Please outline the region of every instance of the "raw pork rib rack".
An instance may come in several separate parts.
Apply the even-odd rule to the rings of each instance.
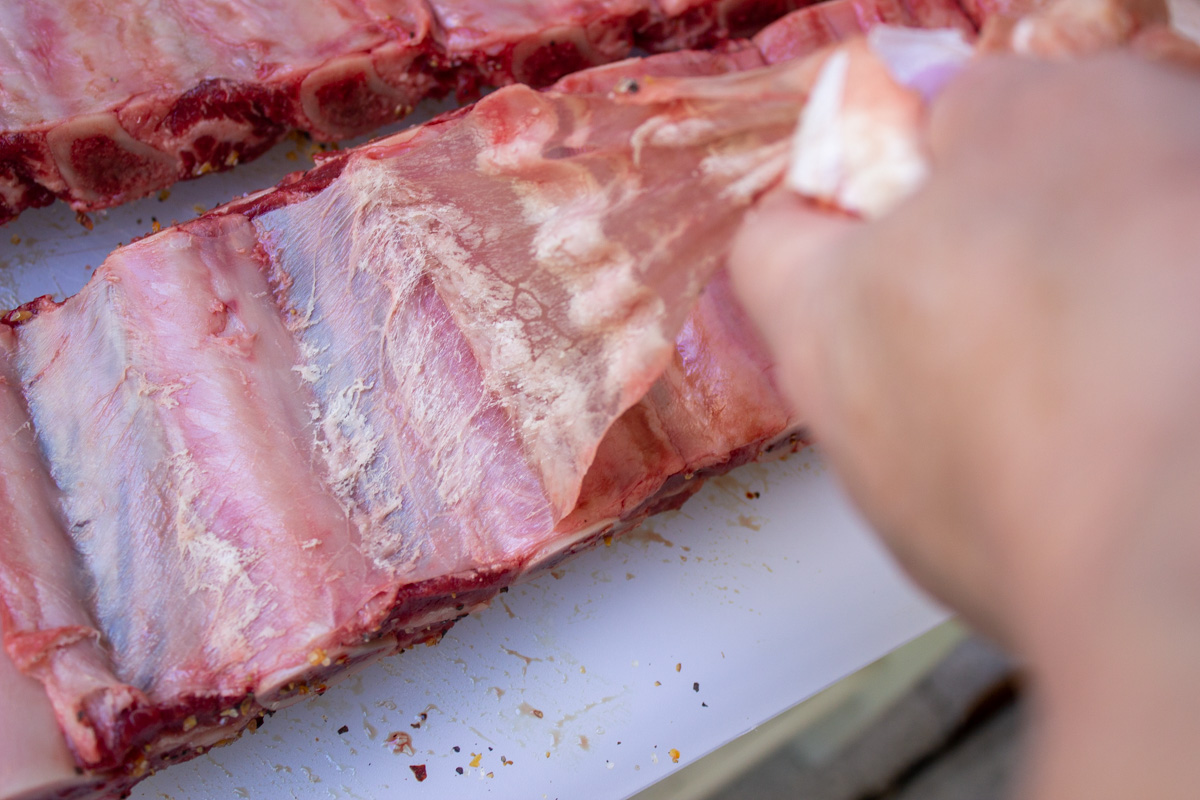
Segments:
[[[111,0],[102,4],[33,0],[8,0],[0,6],[0,223],[59,196],[81,211],[110,207],[181,180],[257,157],[292,128],[325,141],[364,133],[406,114],[419,100],[457,90],[461,96],[516,81],[544,87],[572,71],[626,57],[634,45],[653,51],[710,45],[744,34],[804,4],[806,0],[415,0]]]
[[[544,93],[512,85],[463,110],[324,161],[308,173],[115,251],[80,293],[61,304],[42,299],[9,313],[0,335],[0,615],[7,657],[0,653],[0,798],[95,797],[124,790],[155,769],[194,756],[366,660],[438,637],[459,617],[483,606],[503,587],[689,498],[707,476],[796,443],[798,427],[772,383],[770,362],[730,293],[721,265],[744,211],[786,168],[791,135],[820,59],[791,59],[877,22],[974,28],[957,5],[838,2],[789,15],[752,42],[636,59],[571,75]]]

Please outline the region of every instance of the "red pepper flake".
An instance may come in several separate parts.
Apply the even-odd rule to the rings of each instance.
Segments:
[[[418,782],[423,782],[427,777],[427,772],[426,765],[422,764],[420,765],[410,765],[410,769],[411,769]]]

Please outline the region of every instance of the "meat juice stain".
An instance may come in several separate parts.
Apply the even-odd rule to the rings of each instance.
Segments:
[[[587,736],[583,735],[579,735],[579,744],[582,750],[586,751],[590,750],[590,744]]]
[[[665,538],[648,525],[644,524],[623,537],[625,541],[634,542],[659,543],[669,547],[675,547],[673,542]]]
[[[737,524],[754,531],[759,531],[762,527],[762,522],[760,518],[743,514],[739,514],[737,520]]]
[[[525,662],[525,663],[522,669],[522,674],[526,674],[528,668],[532,662],[538,661],[539,662],[544,660],[540,658],[530,657],[509,648],[501,646],[501,650],[508,654],[518,658]]]
[[[519,713],[535,717],[538,719],[544,718],[544,713],[540,710],[533,707],[526,702],[522,702],[518,708]]]
[[[406,751],[410,755],[415,755],[415,751],[413,747],[411,735],[406,732],[400,731],[395,731],[390,733],[385,741],[387,744],[392,746],[392,750],[394,754],[400,754]]]

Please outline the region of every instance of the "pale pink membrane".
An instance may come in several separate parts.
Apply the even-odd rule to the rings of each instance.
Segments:
[[[63,520],[85,577],[66,589],[68,611],[94,621],[106,646],[106,698],[146,697],[148,716],[82,718],[116,745],[150,743],[150,757],[235,732],[246,720],[215,718],[251,694],[266,704],[287,693],[286,682],[315,665],[336,673],[341,658],[379,633],[419,631],[463,612],[454,592],[545,566],[586,538],[687,495],[691,472],[727,468],[796,428],[770,382],[769,364],[716,274],[744,210],[783,174],[792,129],[813,73],[802,63],[699,80],[671,77],[681,71],[719,72],[758,62],[740,51],[702,59],[694,54],[651,59],[640,77],[632,61],[573,82],[584,95],[504,89],[473,109],[332,160],[340,176],[306,189],[304,180],[232,205],[224,211],[119,250],[84,292],[58,309],[45,308],[19,328],[18,368],[39,441],[62,495]],[[44,676],[60,710],[78,708],[66,677]],[[46,651],[47,662],[66,657],[60,648]]]
[[[625,520],[646,506],[676,492],[690,494],[698,488],[705,471],[727,469],[761,455],[765,447],[799,431],[801,421],[791,413],[774,380],[772,359],[731,291],[728,275],[723,269],[713,277],[678,335],[670,364],[641,400],[624,413],[606,434],[583,481],[579,504],[558,528],[566,533],[589,529],[600,521],[616,518]]]
[[[0,475],[0,549],[5,554],[0,563],[0,629],[5,644],[16,650],[25,668],[43,677],[56,668],[73,674],[75,690],[86,691],[115,682],[105,670],[92,623],[75,599],[78,581],[72,549],[55,511],[58,497],[38,451],[12,359],[16,339],[9,327],[0,330],[0,462],[5,466]],[[6,796],[21,797],[25,791],[61,791],[90,781],[77,775],[75,759],[68,748],[44,685],[22,673],[4,651],[0,649],[0,784]],[[55,658],[40,659],[44,646]]]
[[[251,226],[237,216],[208,220],[128,246],[113,254],[84,291],[53,312],[41,314],[20,329],[18,363],[36,431],[63,497],[65,519],[85,569],[88,608],[101,627],[116,676],[145,696],[166,721],[197,697],[227,704],[251,692],[269,691],[282,677],[306,665],[314,648],[330,645],[359,627],[359,614],[371,616],[374,596],[386,587],[384,576],[360,556],[357,530],[324,488],[326,480],[312,454],[313,430],[300,377],[292,370],[298,356],[270,295]],[[68,678],[55,672],[47,681],[52,696]],[[98,753],[101,760],[122,754]]]
[[[376,526],[382,556],[410,580],[494,561],[518,559],[541,547],[552,526],[575,506],[583,474],[611,422],[642,396],[670,361],[674,336],[724,252],[712,244],[727,241],[748,202],[778,176],[798,97],[777,74],[733,87],[696,81],[664,85],[659,100],[643,101],[644,94],[570,96],[512,87],[486,98],[468,115],[361,150],[322,195],[267,213],[256,220],[287,289],[289,315],[306,357],[300,373],[314,383],[329,473],[346,477],[338,495]],[[509,500],[502,504],[481,502],[474,489],[485,484]],[[761,112],[747,120],[740,105],[758,90]],[[405,491],[397,497],[395,470],[406,476]],[[451,526],[446,537],[430,533],[430,524]],[[442,381],[454,380],[446,411]]]

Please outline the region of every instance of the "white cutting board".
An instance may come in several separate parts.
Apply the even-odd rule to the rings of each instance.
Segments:
[[[423,647],[376,665],[310,702],[279,713],[255,734],[149,779],[133,792],[137,800],[216,798],[416,798],[431,800],[475,798],[622,798],[630,796],[939,623],[946,614],[914,592],[854,515],[815,454],[807,450],[778,464],[751,465],[713,482],[681,511],[662,516],[625,540],[580,556],[556,574],[512,589],[493,609],[461,621],[437,647]],[[46,293],[61,296],[77,291],[116,243],[150,231],[153,215],[164,224],[189,219],[235,194],[271,185],[288,171],[308,167],[310,145],[288,141],[257,162],[172,188],[167,199],[150,198],[94,217],[95,228],[88,233],[64,206],[30,212],[0,231],[0,306],[9,307]],[[411,736],[413,750],[397,753],[387,739],[396,732]],[[424,764],[428,778],[419,783],[411,767]]]

